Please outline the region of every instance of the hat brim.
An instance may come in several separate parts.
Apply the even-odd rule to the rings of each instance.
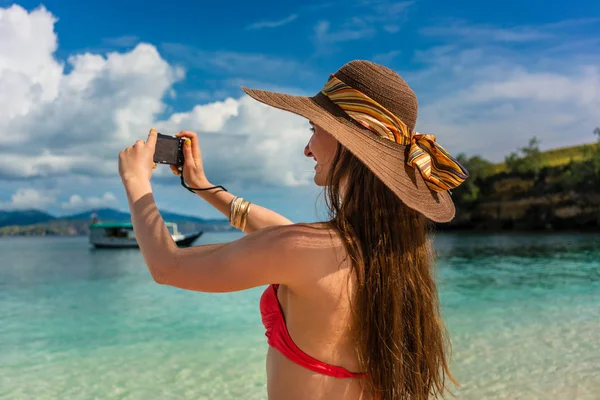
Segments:
[[[312,97],[291,95],[287,94],[241,87],[245,93],[260,102],[270,106],[302,116],[322,128],[333,136],[362,162],[391,190],[409,207],[420,212],[430,219],[437,222],[448,222],[454,218],[455,208],[449,193],[432,191],[426,184],[420,173],[414,168],[406,164],[407,147],[380,137],[355,122],[338,106],[321,93]]]

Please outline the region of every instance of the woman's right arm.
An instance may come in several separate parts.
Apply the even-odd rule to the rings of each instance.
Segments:
[[[293,224],[293,222],[273,211],[252,203],[249,212],[245,230],[247,234],[270,226],[287,225]],[[230,214],[230,204],[235,196],[230,193],[217,188],[205,191],[200,191],[196,193],[228,218]],[[196,187],[209,187],[214,186],[207,181],[199,186],[189,186]]]
[[[208,181],[204,172],[201,153],[198,139],[196,133],[188,131],[182,131],[175,136],[182,138],[189,139],[184,146],[184,161],[183,172],[185,181],[191,188],[205,188],[215,186]],[[245,233],[250,233],[267,227],[293,224],[293,222],[279,214],[271,210],[252,203],[249,212],[246,225]],[[230,215],[230,205],[235,196],[234,195],[219,188],[194,192],[210,204],[228,218]],[[182,172],[172,165],[171,169],[178,174]]]

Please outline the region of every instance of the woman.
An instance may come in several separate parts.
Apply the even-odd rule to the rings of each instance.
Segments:
[[[439,314],[436,286],[431,274],[433,259],[428,233],[430,220],[444,222],[451,220],[455,213],[449,190],[466,180],[468,172],[435,142],[435,137],[414,132],[417,115],[417,98],[405,81],[392,70],[367,61],[351,61],[336,72],[318,94],[309,98],[243,88],[247,94],[264,103],[302,116],[311,122],[313,133],[303,153],[316,161],[314,182],[324,188],[331,219],[322,223],[295,224],[274,212],[248,202],[212,185],[204,173],[197,134],[185,130],[177,135],[186,139],[183,170],[179,172],[201,197],[227,216],[232,224],[249,235],[230,243],[179,249],[171,239],[154,202],[150,182],[156,131],[152,129],[146,143],[140,141],[120,153],[119,170],[127,192],[133,223],[142,254],[156,283],[203,292],[230,292],[268,284],[259,304],[270,345],[267,356],[268,398],[272,399],[424,399],[446,392],[446,378],[454,381],[448,367],[445,330]]]

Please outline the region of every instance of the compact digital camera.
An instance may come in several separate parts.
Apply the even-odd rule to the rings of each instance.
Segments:
[[[182,166],[184,162],[183,147],[185,139],[175,137],[158,133],[154,156],[153,157],[154,163],[169,164],[178,166]]]

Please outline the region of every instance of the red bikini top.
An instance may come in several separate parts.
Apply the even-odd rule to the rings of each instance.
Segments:
[[[310,356],[301,350],[293,341],[289,334],[277,295],[278,284],[273,284],[268,286],[261,296],[260,303],[260,308],[263,324],[266,330],[265,334],[269,345],[277,349],[286,357],[293,362],[315,372],[338,378],[359,378],[367,375],[363,373],[354,373],[349,371],[342,367],[328,364],[320,361]]]

